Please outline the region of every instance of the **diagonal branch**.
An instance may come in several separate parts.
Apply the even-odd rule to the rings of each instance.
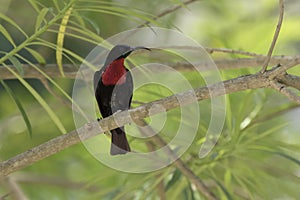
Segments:
[[[300,105],[300,97],[297,95],[292,91],[287,88],[286,85],[283,84],[276,81],[272,81],[271,84],[272,87],[287,97],[291,100]]]
[[[177,10],[181,8],[182,6],[182,4],[185,5],[187,5],[196,1],[197,0],[188,0],[184,2],[181,2],[183,3],[179,5],[176,5],[165,10],[156,16],[152,18],[152,20],[156,20],[160,18]],[[138,26],[137,27],[137,28],[141,28],[145,26],[146,25],[150,24],[150,22],[148,21]]]
[[[22,190],[17,182],[11,177],[7,177],[6,179],[6,183],[10,191],[11,195],[14,198],[12,199],[21,200],[26,200],[28,199]]]
[[[279,77],[277,78],[278,82],[290,87],[292,87],[296,89],[300,90],[300,77],[298,76],[293,75],[289,74],[285,74],[284,73],[283,78]]]
[[[288,77],[281,74],[282,67],[276,67],[263,73],[259,73],[251,75],[247,75],[210,85],[206,87],[198,88],[194,90],[190,90],[180,93],[155,101],[143,105],[129,110],[117,113],[115,115],[105,118],[98,122],[90,123],[76,130],[74,130],[66,134],[62,135],[24,152],[14,157],[0,163],[0,179],[16,171],[32,164],[71,146],[91,137],[110,130],[147,117],[153,115],[170,110],[183,105],[193,104],[194,98],[189,98],[195,95],[198,102],[199,101],[222,95],[250,89],[265,88],[270,88],[271,86],[269,77],[281,77],[281,82],[285,81]],[[150,109],[154,106],[163,108],[161,109]],[[118,123],[114,120],[117,119]]]

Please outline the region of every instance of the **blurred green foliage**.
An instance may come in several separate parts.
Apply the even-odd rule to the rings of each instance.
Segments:
[[[65,36],[62,63],[80,64],[85,56],[99,43],[104,39],[122,31],[133,28],[148,21],[153,26],[177,29],[190,36],[204,46],[237,49],[263,54],[267,52],[275,29],[278,17],[278,3],[272,0],[254,1],[240,0],[198,1],[173,12],[161,18],[153,20],[154,16],[175,5],[181,5],[182,1],[156,1],[122,0],[108,1],[82,0],[29,0],[20,2],[16,0],[2,0],[0,10],[0,31],[0,64],[4,67],[11,63],[12,56],[22,63],[33,64],[56,63],[56,39],[61,20],[70,7],[74,8],[67,25]],[[211,153],[203,159],[198,159],[198,153],[209,124],[210,100],[199,102],[201,109],[201,119],[197,136],[188,151],[181,158],[193,171],[221,199],[296,199],[300,197],[299,187],[300,181],[299,168],[300,162],[299,109],[285,97],[270,89],[260,89],[226,95],[226,121],[219,141]],[[163,199],[162,191],[167,199],[204,199],[185,175],[173,165],[154,172],[143,174],[128,174],[114,170],[100,163],[88,153],[82,144],[78,144],[11,175],[17,182],[28,199]],[[60,129],[55,122],[55,116],[67,132],[75,129],[72,113],[70,98],[74,81],[66,78],[56,78],[48,81],[48,86],[36,79],[23,79],[19,73],[19,80],[3,80],[5,84],[0,84],[0,160],[3,161],[62,134]],[[298,1],[285,1],[285,18],[274,55],[294,55],[300,53],[299,25],[299,9],[300,5]],[[168,89],[149,85],[136,92],[134,101],[145,102],[171,95]],[[255,73],[258,69],[248,68],[221,71],[223,79],[228,79],[249,73]],[[171,117],[164,130],[169,132],[178,122],[178,109],[169,113]],[[193,72],[185,72],[185,76],[196,88],[204,84]],[[37,92],[40,98],[44,100],[56,116],[51,115],[30,91],[30,87]],[[227,59],[240,57],[236,55],[214,53],[212,57],[216,59]],[[0,198],[10,192],[4,180],[0,184]],[[27,117],[32,128],[32,139],[30,136],[25,116]],[[294,74],[300,74],[299,66],[288,71]],[[146,148],[139,143],[135,144],[142,149]],[[164,137],[162,131],[161,136],[168,141],[171,137]],[[14,95],[10,94],[6,87],[10,88]],[[25,81],[28,85],[21,84],[20,80]],[[24,109],[24,113],[20,111],[20,106]],[[12,194],[6,199],[13,199]],[[58,98],[50,92],[57,94]]]

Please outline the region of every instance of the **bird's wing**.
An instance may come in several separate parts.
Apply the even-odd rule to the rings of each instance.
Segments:
[[[127,73],[126,74],[126,78],[128,86],[128,90],[129,90],[128,92],[130,96],[129,105],[129,109],[130,107],[130,106],[133,94],[133,86],[134,88],[133,83],[133,81],[132,76],[129,70],[127,69],[126,68]]]
[[[103,66],[100,70],[95,72],[94,75],[93,79],[94,87],[94,93],[96,91],[97,87],[98,84],[101,78],[101,76],[104,70],[104,68]]]

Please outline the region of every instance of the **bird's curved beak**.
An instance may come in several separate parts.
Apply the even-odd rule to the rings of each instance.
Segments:
[[[142,49],[146,50],[151,51],[151,49],[146,47],[141,46],[137,46],[137,47],[132,48],[132,51],[136,51],[137,50]]]
[[[126,57],[130,55],[134,54],[134,52],[138,50],[142,50],[142,49],[150,51],[151,49],[145,47],[139,46],[137,47],[131,47],[129,50],[122,54],[123,57]]]
[[[139,50],[146,50],[151,51],[151,49],[146,47],[140,46],[136,46],[138,47],[133,47],[126,53],[127,55],[132,54],[130,55],[135,54],[136,51]]]

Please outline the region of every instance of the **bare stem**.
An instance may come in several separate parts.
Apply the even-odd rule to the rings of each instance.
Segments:
[[[274,48],[279,35],[283,20],[284,10],[284,0],[279,0],[279,9],[280,9],[279,13],[279,17],[275,32],[269,49],[267,56],[262,68],[261,73],[264,73],[266,71],[267,67],[269,64]]]

